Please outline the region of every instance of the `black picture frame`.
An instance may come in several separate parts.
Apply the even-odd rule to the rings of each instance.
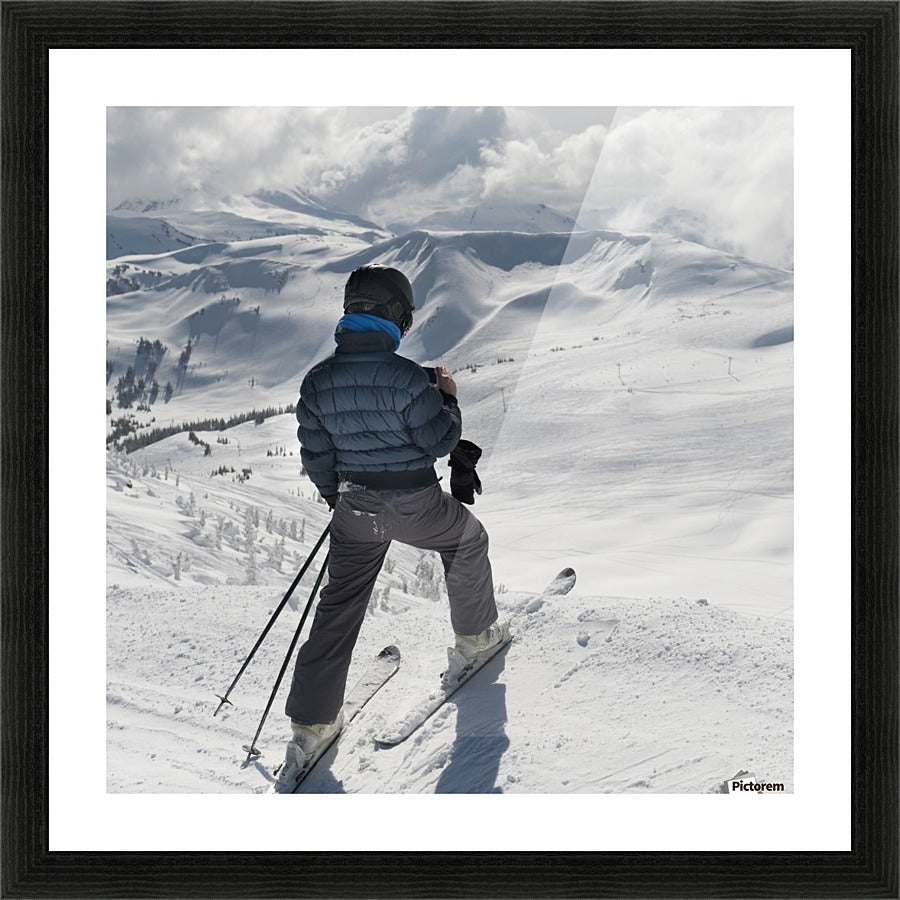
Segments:
[[[0,278],[0,456],[2,460],[2,605],[0,811],[3,897],[431,897],[898,897],[898,807],[898,283],[898,110],[900,6],[895,2],[512,2],[267,2],[89,2],[3,0],[0,55],[2,152],[2,274]],[[852,737],[852,848],[847,852],[424,853],[50,852],[48,846],[47,741],[48,647],[48,51],[52,48],[536,47],[626,48],[850,48],[852,55]]]

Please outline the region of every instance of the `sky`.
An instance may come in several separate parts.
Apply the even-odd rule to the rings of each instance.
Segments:
[[[683,107],[659,108],[567,107],[109,107],[107,118],[107,207],[132,199],[166,200],[197,188],[209,198],[297,186],[332,205],[378,223],[414,222],[439,209],[458,209],[486,203],[543,203],[587,227],[604,227],[629,232],[662,230],[759,261],[788,268],[793,266],[793,113],[790,107]]]

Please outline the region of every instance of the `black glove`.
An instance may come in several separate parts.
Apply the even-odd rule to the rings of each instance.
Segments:
[[[332,495],[322,496],[328,506],[330,510],[334,511],[338,498],[338,494],[334,494]]]
[[[477,463],[482,453],[481,448],[469,441],[461,439],[450,454],[449,463],[451,470],[450,486],[452,496],[462,503],[469,504],[474,504],[474,493],[482,494],[482,488],[481,481],[475,469]]]

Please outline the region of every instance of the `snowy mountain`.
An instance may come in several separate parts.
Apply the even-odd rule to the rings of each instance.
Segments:
[[[480,232],[489,231],[504,231],[531,233],[569,232],[576,228],[576,221],[543,204],[532,204],[493,202],[486,202],[477,206],[438,210],[412,223],[397,222],[389,223],[389,228],[398,233],[415,230]]]
[[[165,219],[148,216],[111,216],[107,225],[107,259],[134,254],[158,254],[193,245],[200,240],[197,236],[185,233],[169,224]]]
[[[298,234],[339,239],[348,234],[371,240],[385,238],[391,233],[350,213],[329,207],[313,195],[298,188],[285,190],[261,190],[246,196],[225,196],[209,201],[199,191],[166,200],[131,200],[120,203],[107,214],[107,259],[164,252],[183,246],[207,242],[242,242],[262,238]]]
[[[411,278],[417,297],[416,321],[400,352],[425,364],[444,363],[456,372],[466,437],[485,448],[478,470],[485,487],[474,509],[490,532],[498,604],[518,633],[513,645],[416,736],[392,751],[376,750],[371,738],[419,699],[440,673],[450,635],[439,559],[408,548],[392,547],[372,600],[350,678],[386,643],[400,646],[401,669],[303,787],[318,792],[713,792],[741,769],[792,788],[792,274],[668,236],[609,232],[413,231],[399,234],[322,209],[304,193],[269,192],[213,210],[117,210],[115,221],[145,219],[197,238],[195,244],[116,257],[108,262],[108,505],[109,791],[265,791],[286,737],[280,696],[259,741],[265,756],[247,766],[239,746],[251,739],[313,581],[306,577],[232,697],[236,705],[211,718],[218,701],[329,519],[300,466],[291,406],[304,371],[331,350],[346,275],[366,261],[398,266]],[[573,593],[533,609],[532,599],[558,570],[570,564],[579,574]],[[268,226],[297,229],[279,234],[252,233]]]

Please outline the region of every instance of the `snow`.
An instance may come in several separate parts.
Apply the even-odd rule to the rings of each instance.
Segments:
[[[414,736],[394,749],[376,749],[374,740],[435,687],[452,637],[437,557],[395,545],[377,584],[350,673],[351,683],[378,649],[396,643],[402,666],[303,785],[302,793],[706,794],[742,769],[793,792],[793,287],[791,274],[662,234],[459,232],[391,234],[318,208],[303,192],[270,193],[217,210],[123,209],[131,228],[146,218],[149,241],[166,221],[175,231],[205,235],[196,245],[110,259],[109,269],[136,283],[107,297],[110,422],[126,414],[149,429],[291,405],[304,371],[329,351],[346,273],[365,261],[398,265],[411,277],[418,297],[415,325],[400,351],[424,364],[444,363],[456,372],[466,437],[485,448],[478,470],[485,487],[473,510],[488,527],[499,608],[513,622],[514,643]],[[293,416],[288,412],[226,428],[195,427],[127,453],[111,448],[107,455],[107,557],[108,791],[112,793],[264,793],[287,738],[283,684],[259,740],[262,758],[248,764],[240,747],[252,739],[318,569],[308,572],[219,715],[213,711],[328,521],[328,512],[301,471]],[[167,346],[154,377],[174,387],[142,408],[118,409],[114,388],[128,365],[145,374],[148,360],[135,354],[139,337]],[[549,579],[571,564],[579,576],[570,595],[534,602]],[[178,366],[189,338],[190,362]],[[276,220],[285,233],[264,232]]]
[[[465,207],[451,210],[441,209],[405,227],[405,222],[390,223],[394,231],[422,229],[432,231],[492,232],[510,230],[532,233],[571,231],[577,224],[570,218],[543,204],[485,202],[476,207]]]
[[[297,188],[284,191],[262,191],[244,197],[227,197],[211,203],[205,200],[198,208],[196,198],[174,198],[164,201],[128,201],[109,211],[107,218],[108,237],[107,258],[157,253],[196,243],[223,241],[243,242],[272,236],[304,234],[319,237],[330,235],[341,239],[349,234],[369,240],[388,237],[387,230],[343,211],[327,209],[317,198]]]

